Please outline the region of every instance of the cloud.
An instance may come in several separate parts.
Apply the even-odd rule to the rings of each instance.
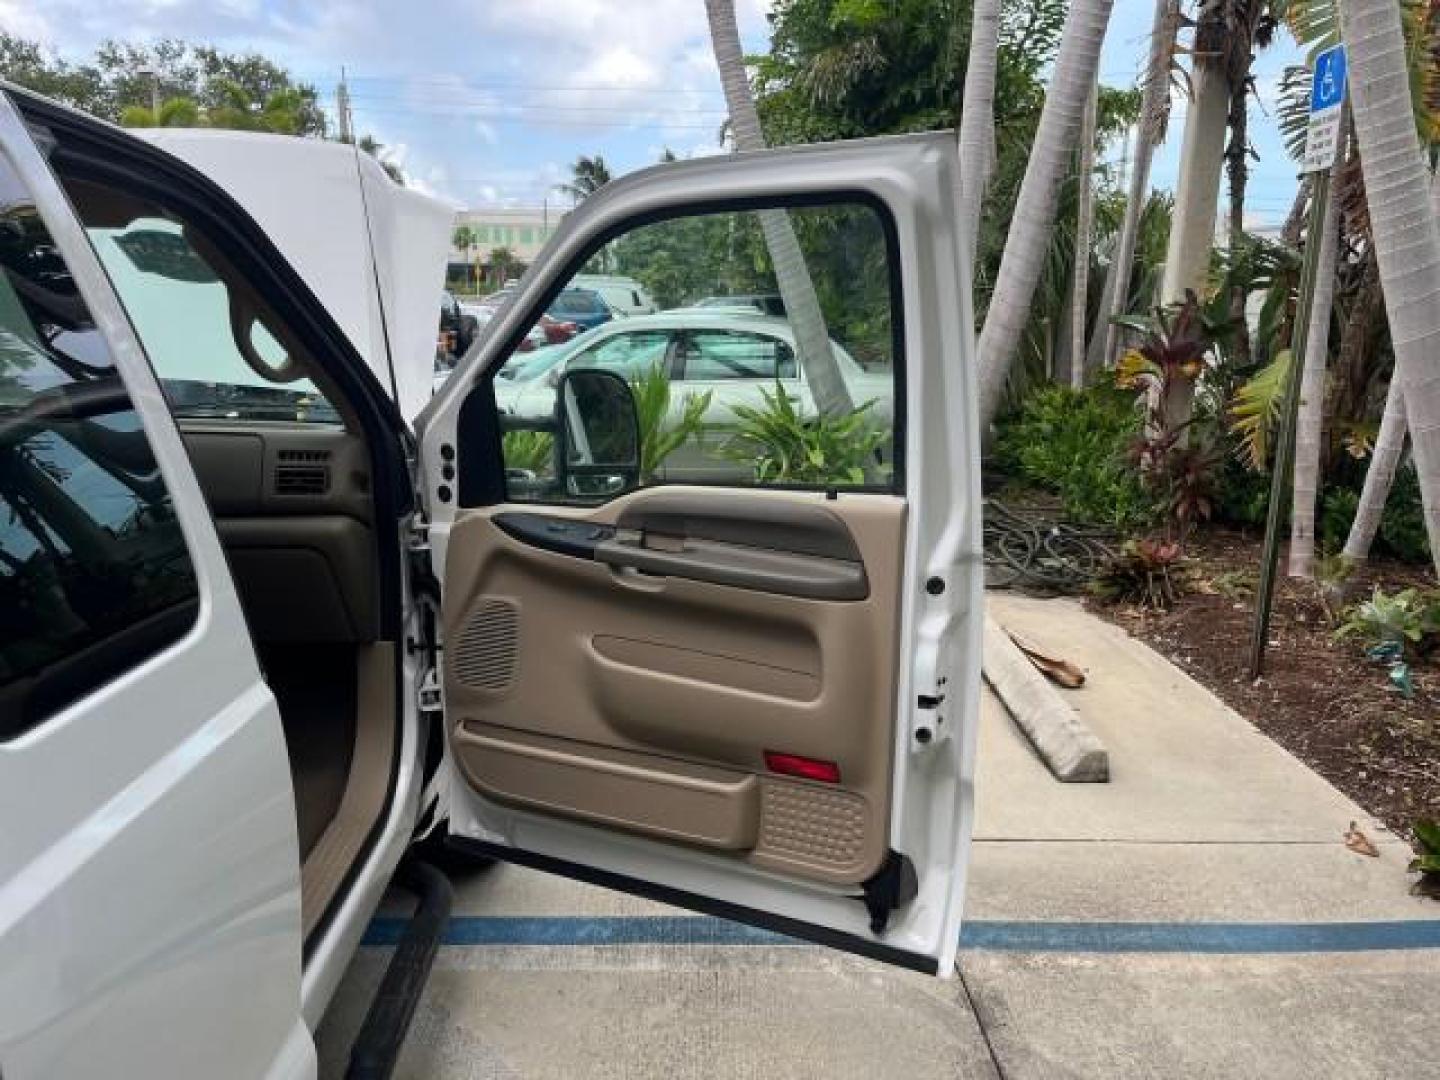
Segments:
[[[553,162],[571,161],[580,153],[602,153],[616,173],[655,161],[650,145],[695,148],[683,155],[716,151],[724,111],[702,0],[526,0],[522,3],[457,0],[271,0],[45,0],[0,0],[0,26],[45,41],[73,60],[83,58],[103,39],[142,40],[173,37],[266,56],[317,87],[330,111],[342,66],[347,72],[357,129],[386,143],[416,186],[468,200],[540,202],[568,172]],[[772,0],[736,0],[745,47],[763,49]]]
[[[52,28],[45,16],[37,11],[23,0],[0,0],[0,26],[8,33],[21,37],[36,40],[47,46],[54,45],[54,36]]]

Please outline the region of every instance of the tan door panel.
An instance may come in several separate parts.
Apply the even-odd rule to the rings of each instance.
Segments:
[[[886,852],[905,504],[901,498],[851,493],[829,501],[820,494],[688,488],[642,490],[594,510],[510,506],[462,511],[450,533],[446,571],[445,692],[456,762],[476,789],[495,801],[565,814],[728,852],[774,869],[832,882],[859,883],[879,868]],[[667,553],[661,566],[697,577],[667,576],[546,549],[512,535],[501,523],[520,509],[622,528],[599,546]],[[767,769],[766,751],[831,762],[840,770],[837,785],[778,776]],[[809,565],[798,583],[774,580],[771,571],[796,558]],[[687,570],[686,551],[698,553]]]

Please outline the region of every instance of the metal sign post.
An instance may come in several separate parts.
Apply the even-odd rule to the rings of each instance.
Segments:
[[[1290,364],[1280,421],[1282,426],[1273,469],[1249,657],[1249,675],[1252,680],[1262,675],[1278,563],[1279,539],[1290,497],[1301,386],[1323,224],[1330,195],[1330,174],[1342,147],[1344,103],[1346,98],[1347,64],[1345,47],[1340,44],[1317,55],[1313,73],[1307,138],[1301,173],[1314,173],[1309,221],[1300,283]]]

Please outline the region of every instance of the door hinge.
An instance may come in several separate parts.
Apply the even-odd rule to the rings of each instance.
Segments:
[[[881,868],[863,883],[863,900],[870,916],[870,927],[873,933],[880,934],[886,930],[891,913],[912,901],[918,893],[918,876],[909,857],[890,849]]]

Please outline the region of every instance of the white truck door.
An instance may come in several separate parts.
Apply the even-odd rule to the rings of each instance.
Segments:
[[[87,239],[38,148],[7,96],[0,92],[0,778],[0,1072],[8,1080],[38,1077],[313,1076],[314,1044],[300,1017],[301,923],[296,821],[283,733],[275,700],[264,683],[213,524],[156,380]]]
[[[949,974],[956,953],[969,842],[980,657],[980,500],[967,258],[956,215],[953,136],[930,134],[731,155],[649,169],[609,184],[568,217],[493,330],[418,418],[436,576],[443,582],[444,702],[452,769],[451,830],[496,857],[665,899],[921,970]],[[604,423],[626,411],[593,377],[596,428],[587,437],[589,473],[568,475],[566,429],[559,427],[554,483],[510,491],[500,461],[506,434],[488,380],[547,302],[602,246],[626,275],[683,265],[699,276],[693,293],[726,293],[725,281],[755,268],[760,213],[782,210],[791,217],[835,340],[886,357],[902,407],[885,433],[888,471],[871,481],[872,448],[784,455],[794,421],[773,416],[772,467],[726,485],[635,484],[636,469],[602,473],[636,438]]]

